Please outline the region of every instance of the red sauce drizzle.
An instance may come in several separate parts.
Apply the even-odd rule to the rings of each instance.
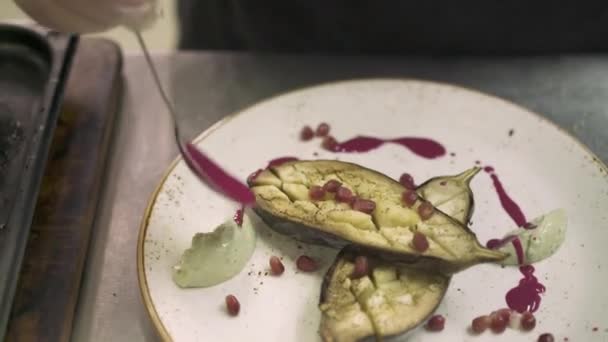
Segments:
[[[255,197],[252,191],[245,185],[230,175],[218,165],[204,154],[197,147],[190,143],[185,144],[185,150],[192,159],[184,158],[190,169],[205,183],[214,190],[243,205],[252,205],[255,201]]]
[[[484,171],[489,174],[492,180],[497,194],[499,198],[501,204],[506,213],[508,214],[518,227],[524,227],[527,223],[527,219],[518,205],[508,194],[505,190],[500,180],[497,175],[494,171],[494,167],[489,166],[484,167]]]
[[[516,252],[517,260],[518,260],[518,264],[522,265],[525,263],[524,256],[523,248],[521,242],[518,237],[515,237],[511,242]]]
[[[517,286],[508,291],[505,297],[506,302],[510,309],[514,310],[520,313],[527,311],[534,312],[539,308],[541,301],[541,294],[545,292],[546,288],[534,275],[535,268],[530,265],[525,265],[525,256],[521,242],[518,237],[512,236],[508,236],[502,239],[492,239],[487,242],[487,247],[492,249],[499,248],[508,243],[512,243],[516,253],[518,262],[521,266],[520,271],[525,277],[519,281]],[[515,223],[519,227],[525,229],[533,229],[537,227],[529,223],[518,204],[509,196],[492,166],[485,166],[484,170],[490,176],[502,207]]]
[[[445,147],[436,141],[427,138],[411,137],[404,137],[389,139],[385,139],[367,136],[358,136],[348,140],[337,144],[335,151],[351,153],[356,152],[368,152],[378,148],[387,143],[397,144],[409,150],[415,154],[423,158],[432,159],[443,156],[447,153]]]
[[[544,293],[546,289],[544,285],[540,283],[534,275],[535,268],[532,265],[520,266],[520,271],[524,276],[524,278],[520,280],[518,286],[508,291],[505,298],[509,308],[520,313],[527,311],[534,312],[538,310],[541,302],[541,298],[540,294]]]

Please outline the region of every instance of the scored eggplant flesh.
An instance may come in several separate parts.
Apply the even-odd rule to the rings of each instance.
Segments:
[[[430,218],[422,220],[417,212],[420,199],[410,208],[403,205],[401,199],[405,188],[398,182],[380,173],[355,164],[339,161],[314,160],[290,162],[264,170],[255,178],[250,180],[249,184],[256,197],[256,205],[254,209],[271,229],[307,243],[328,245],[338,248],[353,244],[363,250],[369,250],[390,260],[414,264],[436,263],[450,272],[455,272],[479,263],[498,261],[505,258],[506,254],[485,248],[477,240],[475,234],[462,224],[436,209]],[[352,209],[349,204],[336,202],[333,193],[326,193],[322,200],[317,201],[309,199],[309,189],[315,185],[321,186],[331,179],[337,180],[359,197],[374,201],[376,206],[371,215]],[[419,232],[425,235],[429,243],[428,249],[422,253],[417,251],[411,243],[415,232]]]
[[[368,337],[375,336],[377,340],[391,336],[403,334],[426,320],[435,310],[447,291],[450,277],[439,273],[434,273],[405,266],[397,267],[380,259],[368,256],[370,271],[368,275],[356,279],[351,277],[355,267],[355,257],[358,253],[352,253],[346,248],[338,256],[335,262],[327,273],[323,282],[320,308],[322,315],[320,334],[325,342],[345,342],[358,341]]]
[[[438,209],[445,213],[457,221],[465,225],[469,222],[474,210],[474,197],[470,186],[470,182],[481,169],[480,167],[473,167],[459,174],[451,176],[443,176],[431,178],[416,188],[417,193],[432,204]]]
[[[373,336],[380,340],[390,335],[402,335],[416,327],[429,317],[440,303],[447,290],[451,277],[442,275],[432,270],[416,269],[404,267],[398,268],[391,264],[381,263],[369,254],[353,251],[347,251],[348,247],[339,253],[331,268],[326,273],[321,291],[320,309],[322,313],[320,328],[321,337],[327,342],[344,342],[357,341]],[[447,215],[464,224],[468,223],[474,209],[474,197],[470,187],[470,181],[479,172],[480,168],[475,167],[454,176],[443,176],[430,179],[416,189],[419,194]],[[373,276],[354,280],[348,278],[354,270],[354,260],[356,256],[363,256],[376,267],[369,273]],[[372,295],[383,298],[377,301],[378,305],[393,303],[385,312],[372,314],[366,307],[365,296],[356,296],[364,286],[368,286]],[[407,291],[413,286],[419,290],[416,297]],[[415,274],[417,282],[411,283],[412,277],[398,276],[404,274]],[[383,291],[387,286],[397,291],[388,294]],[[410,281],[395,282],[404,278]],[[374,294],[372,288],[380,292]],[[368,294],[367,298],[374,298]]]

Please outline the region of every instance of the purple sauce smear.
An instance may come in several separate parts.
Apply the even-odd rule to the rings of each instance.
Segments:
[[[510,309],[514,310],[520,313],[527,311],[534,312],[540,307],[541,299],[540,294],[544,293],[546,288],[534,275],[535,268],[529,265],[525,265],[525,256],[521,242],[519,238],[515,236],[508,236],[502,239],[492,239],[487,242],[486,246],[491,249],[497,249],[511,242],[515,250],[518,262],[521,266],[520,271],[524,276],[517,286],[508,291],[505,297],[506,302]],[[528,222],[519,205],[509,196],[492,166],[485,166],[484,170],[491,178],[500,202],[504,210],[518,226],[523,229],[533,229],[537,227],[533,224]]]
[[[535,268],[532,265],[520,266],[520,271],[524,276],[516,287],[509,290],[505,297],[508,305],[511,309],[521,313],[526,311],[533,312],[537,311],[540,306],[541,300],[540,294],[544,293],[546,289],[544,285],[540,283],[534,275]]]
[[[516,252],[517,260],[518,260],[518,264],[523,265],[525,262],[523,248],[520,239],[517,237],[515,237],[511,242]]]
[[[489,166],[484,167],[484,171],[489,174],[493,182],[495,190],[499,198],[501,205],[507,214],[508,214],[518,227],[524,227],[528,222],[525,216],[519,206],[508,194],[504,188],[498,176],[494,171],[494,167]]]
[[[446,155],[446,150],[443,145],[432,139],[415,137],[404,137],[389,139],[385,139],[367,136],[359,136],[337,144],[334,150],[336,152],[356,153],[367,152],[378,148],[387,143],[397,144],[409,150],[419,156],[428,159],[434,159]]]
[[[189,142],[185,146],[185,150],[191,158],[184,158],[187,164],[193,172],[198,175],[200,179],[214,190],[239,203],[245,206],[252,205],[255,201],[255,197],[252,191],[245,185],[230,175],[218,165],[204,154],[195,146]]]

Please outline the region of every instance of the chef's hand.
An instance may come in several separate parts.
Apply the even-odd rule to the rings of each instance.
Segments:
[[[123,25],[132,28],[143,29],[155,20],[157,13],[157,0],[15,0],[16,4],[25,12],[40,24],[58,31],[73,33],[89,33],[105,31],[114,27]]]

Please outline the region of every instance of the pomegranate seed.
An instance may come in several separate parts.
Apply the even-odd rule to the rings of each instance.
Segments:
[[[402,200],[405,206],[410,207],[412,207],[415,203],[417,201],[418,197],[417,193],[413,190],[405,190],[402,194]]]
[[[342,184],[341,182],[332,179],[332,180],[327,181],[323,186],[323,189],[328,192],[333,193],[334,193],[339,189]]]
[[[332,136],[328,136],[323,139],[322,146],[325,149],[333,152],[337,151],[338,147],[338,143],[335,138],[332,137]]]
[[[275,275],[279,275],[283,274],[284,270],[284,266],[280,259],[279,258],[275,256],[271,256],[269,262],[272,274]]]
[[[369,214],[371,214],[374,210],[376,206],[375,202],[370,200],[355,198],[355,199],[352,204],[353,209],[357,211],[363,212]]]
[[[445,323],[445,318],[441,315],[435,315],[431,317],[427,323],[426,328],[428,331],[432,331],[436,332],[441,331],[444,329]]]
[[[505,321],[505,322],[509,322],[512,311],[510,309],[506,308],[502,308],[493,313],[494,314],[501,315]]]
[[[426,251],[429,247],[429,243],[427,237],[423,234],[419,232],[415,232],[412,241],[413,246],[415,250],[422,253]]]
[[[355,259],[354,269],[352,275],[350,276],[354,279],[357,279],[367,275],[369,271],[369,265],[368,258],[364,256],[357,256]]]
[[[505,331],[508,322],[509,321],[505,320],[504,315],[503,315],[496,313],[492,315],[491,316],[491,322],[490,326],[491,330],[495,333],[501,333]]]
[[[313,200],[320,200],[324,198],[325,194],[325,190],[320,186],[314,185],[316,186],[312,186],[309,190],[309,197]]]
[[[533,314],[529,312],[524,312],[521,318],[521,326],[522,330],[526,331],[530,331],[534,329],[536,325],[536,320]]]
[[[300,133],[300,137],[302,141],[307,141],[311,140],[314,136],[314,133],[311,127],[309,126],[304,126],[301,131]]]
[[[554,342],[555,340],[552,334],[548,333],[544,333],[540,335],[538,339],[538,342]]]
[[[336,192],[336,196],[335,197],[337,201],[345,203],[350,203],[354,196],[351,190],[345,187],[341,186],[340,186]]]
[[[485,315],[484,316],[480,316],[474,319],[473,320],[471,325],[472,331],[478,334],[483,333],[490,326],[491,322],[491,320],[489,316]]]
[[[409,174],[407,173],[405,173],[401,175],[399,181],[405,188],[413,190],[414,188],[415,190],[415,185],[413,177]]]
[[[240,304],[236,297],[233,295],[230,295],[226,296],[225,301],[228,313],[232,316],[237,316],[240,310]]]
[[[317,270],[317,263],[311,258],[307,256],[303,255],[296,260],[296,264],[299,270],[306,272],[313,272]]]
[[[417,211],[422,220],[426,220],[430,218],[433,215],[434,211],[434,207],[429,202],[423,201],[418,207]]]
[[[322,123],[320,124],[319,124],[316,130],[316,136],[323,137],[327,136],[330,130],[330,126],[326,123]]]

